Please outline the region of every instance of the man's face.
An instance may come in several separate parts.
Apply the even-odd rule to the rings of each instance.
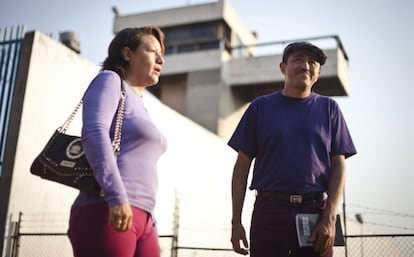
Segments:
[[[286,83],[284,84],[288,87],[292,87],[300,89],[310,89],[320,76],[320,69],[321,67],[319,63],[311,53],[305,50],[298,50],[290,55],[285,63],[282,62],[280,65],[280,69],[285,76]]]

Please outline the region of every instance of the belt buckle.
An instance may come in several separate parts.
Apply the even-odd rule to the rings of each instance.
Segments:
[[[302,203],[303,199],[301,195],[290,195],[289,198],[290,203]]]

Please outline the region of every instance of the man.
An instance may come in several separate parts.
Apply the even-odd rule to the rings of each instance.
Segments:
[[[345,173],[345,158],[357,154],[353,142],[339,107],[333,99],[312,92],[312,87],[320,76],[321,68],[327,57],[321,49],[308,42],[293,42],[285,48],[280,68],[285,78],[283,90],[253,100],[240,121],[228,144],[239,153],[234,166],[232,182],[232,200],[233,208],[231,241],[235,252],[246,255],[248,251],[249,245],[241,219],[243,205],[246,191],[248,174],[253,160],[254,164],[253,175],[250,189],[257,191],[250,229],[250,257],[302,256],[306,257],[319,256],[332,257],[337,207],[343,192]],[[308,240],[313,243],[313,247],[299,247],[296,232],[295,217],[297,213],[321,213],[321,219]]]

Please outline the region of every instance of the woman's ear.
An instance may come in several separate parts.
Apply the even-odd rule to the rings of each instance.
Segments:
[[[130,47],[124,47],[121,52],[123,59],[127,62],[129,62],[131,57],[129,56],[131,56],[131,52],[129,48]]]

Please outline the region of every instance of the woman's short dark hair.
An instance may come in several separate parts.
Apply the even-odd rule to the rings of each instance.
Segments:
[[[110,70],[114,71],[120,75],[124,79],[126,78],[128,67],[129,69],[129,63],[123,59],[122,50],[125,47],[129,47],[133,52],[142,42],[142,37],[148,35],[153,35],[159,42],[161,46],[162,53],[164,54],[165,50],[164,41],[164,34],[160,28],[155,26],[144,26],[146,27],[134,28],[126,28],[117,33],[111,42],[108,48],[108,55],[104,61],[102,65],[102,70]]]

